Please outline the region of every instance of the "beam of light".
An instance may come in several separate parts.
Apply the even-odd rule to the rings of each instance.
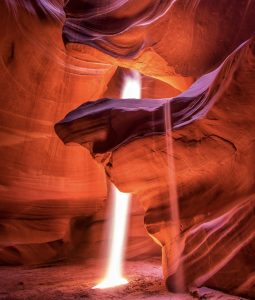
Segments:
[[[166,136],[165,134],[167,155],[168,175],[169,203],[170,211],[170,215],[172,222],[171,232],[168,234],[174,238],[174,241],[171,246],[173,261],[178,263],[173,281],[173,287],[175,292],[181,293],[185,293],[184,280],[184,275],[182,261],[181,259],[182,251],[180,235],[180,223],[179,206],[177,190],[176,176],[175,167],[174,156],[173,143],[171,115],[171,105],[169,101],[165,107],[164,115],[165,121],[165,128]]]
[[[112,192],[114,204],[113,218],[111,231],[112,241],[111,239],[110,254],[106,274],[104,279],[100,283],[93,287],[93,290],[97,288],[101,289],[114,287],[128,283],[127,279],[123,277],[122,273],[123,273],[122,267],[124,258],[125,242],[127,233],[128,215],[130,203],[131,195],[129,194],[120,192],[113,184],[112,187]],[[124,83],[121,94],[121,98],[141,98],[141,79],[140,74],[136,71],[131,71],[129,75],[126,75],[124,79]]]
[[[141,76],[139,72],[137,71],[132,70],[129,74],[125,76],[124,81],[124,82],[121,94],[121,98],[126,99],[131,98],[140,99],[141,97]]]
[[[106,275],[102,282],[101,282],[93,288],[108,288],[129,283],[122,275],[122,265],[124,254],[124,249],[125,239],[127,231],[127,227],[128,215],[130,200],[130,194],[120,192],[116,187],[112,185],[112,190],[114,205],[113,217],[112,230],[112,239],[111,244],[110,253]]]

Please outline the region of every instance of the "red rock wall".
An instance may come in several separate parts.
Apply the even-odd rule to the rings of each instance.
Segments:
[[[85,91],[88,99],[101,95],[105,89],[107,81],[98,88],[93,84],[94,76],[83,74],[78,68],[83,65],[68,59],[61,41],[61,24],[42,21],[20,10],[16,20],[7,11],[1,3],[1,64],[0,69],[2,98],[1,105],[1,200],[0,204],[1,218],[1,242],[2,250],[1,263],[16,263],[46,261],[53,258],[57,253],[61,245],[55,246],[54,241],[61,244],[65,238],[70,218],[81,215],[88,215],[96,211],[102,204],[106,194],[105,178],[103,172],[82,149],[75,147],[62,147],[61,142],[57,139],[53,130],[53,122],[83,100]],[[110,68],[99,78],[109,80],[114,71]]]
[[[37,17],[29,14],[20,8],[15,18],[1,2],[0,81],[1,87],[0,122],[1,129],[0,162],[1,175],[0,196],[0,264],[40,263],[68,257],[88,256],[93,253],[84,252],[88,245],[102,239],[101,230],[89,229],[95,222],[97,212],[105,206],[107,193],[106,180],[103,169],[90,156],[88,152],[79,147],[65,147],[55,134],[53,127],[55,122],[61,118],[69,111],[84,101],[98,99],[107,89],[107,84],[117,68],[111,65],[78,60],[67,55],[61,38],[62,24],[56,21],[45,19],[41,20]],[[134,216],[138,232],[132,231],[142,244],[144,239],[149,248],[153,245],[143,229],[143,215],[141,207],[138,216]],[[132,249],[129,257],[138,255]],[[94,250],[101,249],[97,242]],[[102,212],[102,222],[106,216]],[[81,244],[87,244],[82,249]]]
[[[183,268],[184,285],[188,287],[205,285],[239,295],[254,297],[254,221],[254,171],[253,167],[254,155],[254,106],[255,94],[254,90],[255,72],[255,39],[251,38],[239,47],[213,72],[201,78],[184,93],[170,100],[151,100],[123,99],[119,101],[108,99],[101,99],[89,106],[85,104],[73,111],[61,122],[56,124],[56,132],[65,143],[75,142],[89,149],[96,160],[102,163],[110,179],[122,191],[133,193],[144,206],[145,214],[144,222],[149,234],[162,247],[163,269],[167,285],[170,290],[176,290],[178,276]],[[169,153],[165,135],[165,128],[158,126],[165,120],[160,108],[168,102],[171,107],[172,129],[174,151]],[[180,214],[180,224],[171,212],[174,186],[172,182],[176,176]],[[192,110],[187,109],[193,100],[199,100],[194,106],[198,114],[189,124],[176,123],[180,114],[191,114]],[[210,109],[206,115],[199,113],[205,102],[211,103]],[[172,173],[173,165],[169,163],[169,156],[174,158],[176,174]],[[233,273],[238,271],[240,276],[233,278]],[[178,233],[180,227],[180,237]]]
[[[218,66],[236,47],[251,36],[254,31],[254,1],[179,1],[162,17],[147,27],[122,32],[113,38],[123,47],[132,39],[132,34],[137,30],[136,38],[146,41],[145,46],[134,58],[113,57],[86,45],[71,43],[64,47],[61,39],[62,23],[44,17],[40,19],[19,8],[15,19],[1,3],[1,37],[0,47],[1,61],[0,72],[2,99],[0,106],[1,120],[1,164],[0,227],[1,263],[8,264],[48,262],[69,257],[83,257],[86,246],[91,246],[84,256],[89,256],[100,244],[106,197],[106,180],[102,166],[96,163],[82,147],[65,147],[54,134],[53,125],[81,103],[107,96],[117,95],[118,85],[118,73],[114,77],[107,91],[107,85],[118,66],[137,69],[145,75],[159,79],[165,84],[153,80],[154,88],[150,84],[146,94],[154,97],[176,96],[178,92],[186,89],[196,78]],[[253,158],[254,46],[254,41],[245,50],[228,62],[211,88],[211,95],[223,85],[224,89],[217,93],[217,102],[207,117],[174,133],[174,145],[181,218],[183,255],[186,284],[206,285],[249,297],[254,297],[254,185]],[[150,236],[163,247],[163,267],[167,285],[171,290],[174,277],[171,231],[171,224],[168,213],[168,183],[166,177],[166,150],[164,137],[155,136],[134,141],[111,152],[113,167],[102,162],[111,180],[124,191],[133,192],[145,208],[145,223]],[[138,251],[142,245],[152,253],[157,251],[145,238],[141,228],[142,212],[134,206],[134,221],[131,227],[131,239],[128,251],[130,257],[145,254]],[[146,77],[144,87],[152,80]],[[234,276],[238,271],[241,276]],[[160,95],[155,93],[160,89]]]

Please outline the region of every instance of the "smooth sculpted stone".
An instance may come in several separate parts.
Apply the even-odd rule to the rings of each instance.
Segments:
[[[173,286],[172,225],[169,215],[169,184],[166,179],[168,172],[163,118],[166,104],[171,104],[177,183],[180,207],[184,270],[187,285],[200,285],[202,281],[209,286],[214,286],[252,298],[254,294],[253,190],[254,186],[253,162],[254,110],[254,68],[253,43],[248,43],[227,58],[242,43],[254,34],[255,0],[191,0],[159,1],[113,0],[107,1],[81,0],[68,1],[56,0],[5,0],[0,3],[1,18],[0,65],[1,93],[3,100],[0,104],[0,157],[1,180],[0,189],[0,264],[35,264],[71,258],[96,256],[104,225],[107,184],[105,171],[121,190],[132,192],[144,206],[146,228],[155,241],[163,247],[163,268],[168,287]],[[78,121],[59,124],[68,144],[74,137],[78,147],[64,147],[54,132],[54,124],[67,113],[83,103],[102,98],[118,98],[121,87],[116,85],[113,96],[111,89],[117,67],[132,68],[149,77],[165,83],[155,86],[144,98],[172,97],[186,90],[194,80],[207,73],[190,90],[171,100],[139,101],[130,100],[122,102],[107,100],[83,107],[80,111],[87,111],[88,107],[94,110],[79,120],[81,127],[71,138],[71,129],[77,129]],[[156,253],[148,250],[149,241],[142,231],[141,223],[143,216],[140,210],[132,212],[130,237],[133,245],[127,249],[129,258]],[[83,143],[101,164],[97,164],[78,143]],[[133,102],[133,110],[128,112],[129,102]]]
[[[115,67],[90,61],[78,61],[66,55],[61,35],[62,31],[62,24],[45,18],[41,14],[42,22],[38,16],[27,13],[21,6],[28,1],[15,1],[15,17],[11,7],[6,8],[5,1],[1,1],[0,6],[1,17],[0,22],[1,39],[0,44],[0,80],[2,100],[0,106],[0,154],[1,158],[0,167],[1,171],[0,198],[0,264],[29,264],[49,262],[68,257],[68,247],[72,247],[69,234],[71,220],[83,216],[84,219],[91,216],[104,206],[106,195],[106,183],[104,171],[91,158],[77,147],[64,147],[56,136],[53,128],[54,124],[63,114],[84,102],[83,88],[87,91],[85,98],[91,100],[102,96],[107,87],[107,83],[115,71]],[[99,87],[93,84],[96,78],[104,83]],[[43,7],[46,2],[40,1]],[[32,10],[32,5],[28,5]]]
[[[216,70],[201,78],[183,94],[172,99],[146,100],[117,100],[105,99],[82,105],[67,115],[65,119],[55,125],[55,130],[64,143],[77,143],[87,148],[91,153],[105,168],[107,174],[120,190],[133,193],[142,204],[145,210],[144,222],[148,233],[162,248],[162,259],[164,278],[169,289],[174,289],[173,283],[182,263],[186,287],[193,286],[207,286],[250,298],[255,298],[254,275],[255,220],[254,213],[255,206],[254,183],[255,175],[253,165],[255,158],[254,144],[255,126],[255,93],[254,89],[255,75],[255,40],[250,39],[235,50]],[[164,130],[164,106],[170,102],[172,115],[174,157],[180,213],[181,233],[179,243],[180,255],[176,256],[172,251],[177,240],[174,234],[174,225],[170,215],[169,189],[167,148]]]
[[[171,126],[176,129],[188,124],[204,116],[213,104],[215,94],[220,93],[220,87],[212,89],[218,75],[222,68],[222,65],[217,69],[202,77],[196,82],[185,92],[179,96],[172,99],[127,99],[120,101],[116,99],[101,99],[97,101],[84,103],[81,106],[67,114],[65,118],[55,125],[56,132],[64,143],[75,142],[85,145],[90,148],[92,153],[103,153],[114,149],[134,139],[155,134],[163,134],[165,131],[165,116],[168,109],[171,113]]]
[[[67,53],[62,40],[63,1],[56,0],[32,1],[24,0],[18,1],[0,0],[0,31],[1,35],[0,46],[0,80],[1,92],[0,113],[0,265],[33,264],[50,263],[58,260],[83,259],[91,256],[98,257],[103,236],[102,230],[106,216],[105,210],[107,195],[107,183],[104,169],[93,160],[89,153],[85,153],[81,147],[64,147],[54,131],[54,124],[68,112],[82,103],[103,97],[117,67],[84,53],[82,60],[71,56]],[[143,210],[136,211],[131,219],[132,225],[130,236],[130,249],[128,244],[127,257],[155,254],[155,247],[143,228]]]
[[[146,72],[151,76],[163,76],[168,66],[178,74],[197,78],[210,71],[217,66],[237,47],[243,42],[252,36],[254,32],[255,0],[219,0],[215,1],[207,0],[145,0],[141,1],[131,0],[108,0],[105,6],[105,1],[83,0],[70,0],[65,3],[64,9],[66,14],[63,30],[63,38],[66,45],[89,45],[118,59],[129,59],[132,63],[140,56],[140,63],[135,67],[142,73]],[[165,61],[165,69],[157,68],[160,62],[155,63],[155,55],[160,56],[161,60]],[[143,52],[147,54],[152,58],[148,60],[142,59]]]

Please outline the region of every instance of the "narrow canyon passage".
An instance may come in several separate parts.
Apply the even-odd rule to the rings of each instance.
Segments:
[[[0,122],[0,299],[139,299],[255,299],[255,214],[255,172],[254,168],[255,100],[255,0],[142,0],[68,0],[5,0],[0,3],[0,83],[1,87]],[[112,238],[109,228],[109,188],[112,184],[125,195],[132,195],[129,212],[129,223],[122,271],[113,273],[125,277],[129,283],[112,289],[91,289],[103,280],[110,256],[107,250]],[[127,94],[121,94],[127,78],[135,78],[136,88],[127,84]],[[129,94],[139,86],[139,95]],[[116,254],[111,261],[120,261]],[[126,238],[124,234],[119,236],[118,241]]]

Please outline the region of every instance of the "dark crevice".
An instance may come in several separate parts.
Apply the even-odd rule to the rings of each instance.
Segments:
[[[10,45],[9,50],[8,48],[8,53],[6,61],[6,64],[9,65],[13,62],[15,55],[15,44],[13,41]]]

